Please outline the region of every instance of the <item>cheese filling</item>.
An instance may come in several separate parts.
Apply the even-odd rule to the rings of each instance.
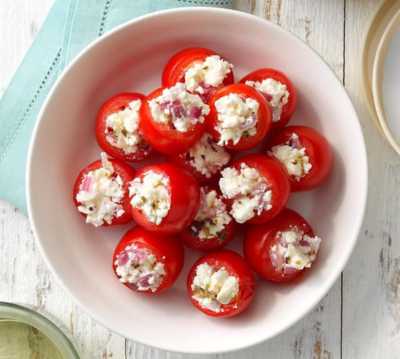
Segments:
[[[148,249],[139,247],[134,244],[131,244],[124,249],[116,258],[114,264],[116,273],[122,283],[126,283],[133,284],[138,291],[150,291],[154,292],[158,289],[162,282],[166,273],[164,264],[162,262],[158,261],[154,254]]]
[[[290,94],[285,84],[271,78],[268,78],[261,81],[246,81],[245,84],[254,88],[263,94],[266,98],[271,108],[272,112],[272,122],[278,122],[281,118],[282,110],[284,106],[288,103]]]
[[[228,213],[226,206],[215,190],[212,190],[208,192],[203,188],[201,188],[201,203],[200,208],[191,227],[192,232],[202,240],[211,239],[217,237],[222,241],[225,239],[219,234],[225,229],[226,225],[230,223],[232,219]]]
[[[141,105],[141,100],[134,100],[123,110],[110,114],[106,119],[106,130],[105,128],[106,139],[108,143],[117,148],[122,150],[126,154],[131,154],[137,152],[139,148],[143,147],[145,143],[143,138],[138,131],[139,123],[139,112]]]
[[[306,268],[310,268],[316,257],[320,246],[321,240],[318,236],[312,237],[304,233],[296,227],[294,227],[289,230],[278,233],[279,239],[277,243],[270,248],[270,258],[273,265],[276,269],[285,273],[286,272],[292,270],[302,270]]]
[[[101,153],[101,159],[102,165],[100,168],[90,171],[84,175],[77,194],[76,199],[79,204],[78,211],[86,215],[86,223],[89,223],[97,227],[103,225],[104,223],[111,224],[114,218],[122,216],[125,212],[121,203],[124,196],[123,183],[122,178],[115,172],[112,164],[107,158],[106,153]]]
[[[213,55],[208,57],[202,62],[195,62],[185,73],[185,85],[188,91],[197,93],[203,95],[211,88],[219,87],[223,82],[226,76],[232,71],[233,65],[223,59],[217,55]]]
[[[273,146],[271,149],[270,154],[276,158],[285,166],[288,173],[291,176],[297,181],[298,181],[310,172],[312,165],[306,151],[305,147],[301,147],[297,133],[293,133],[290,138],[285,144]]]
[[[214,142],[209,134],[204,134],[203,136],[189,151],[182,155],[189,164],[197,171],[203,175],[207,178],[210,178],[218,172],[224,166],[230,161],[230,154],[222,147],[218,145]]]
[[[250,167],[243,163],[242,163],[239,170],[232,167],[225,168],[221,173],[221,179],[219,180],[219,184],[221,191],[226,198],[233,199],[232,207],[230,213],[238,223],[244,223],[257,215],[259,215],[264,211],[269,211],[272,207],[272,192],[269,185],[256,169]]]
[[[129,191],[131,198],[131,203],[132,207],[138,208],[146,217],[151,222],[158,226],[167,215],[171,206],[171,198],[169,188],[169,177],[151,170],[144,174],[144,176],[135,178],[130,184]]]
[[[256,135],[257,131],[256,127],[257,123],[257,115],[259,107],[259,102],[251,98],[244,98],[235,93],[231,93],[220,98],[215,102],[215,106],[217,113],[217,123],[215,128],[220,135],[218,145],[225,145],[231,140],[233,144],[237,144],[243,137],[248,137]]]
[[[186,132],[196,125],[196,124],[203,123],[210,110],[208,105],[204,103],[200,97],[187,91],[183,83],[179,83],[169,88],[164,89],[160,96],[149,101],[150,108],[153,119],[155,122],[169,125],[177,131],[180,132]]]
[[[224,310],[222,306],[232,303],[239,293],[239,282],[237,277],[230,275],[226,269],[222,267],[217,270],[208,264],[204,263],[196,267],[196,274],[191,285],[193,292],[192,298],[199,303],[202,307],[215,312],[223,312]]]

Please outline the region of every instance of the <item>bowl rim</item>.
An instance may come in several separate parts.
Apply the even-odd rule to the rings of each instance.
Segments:
[[[359,137],[361,157],[359,161],[362,182],[359,185],[361,196],[361,207],[358,215],[354,217],[354,231],[353,240],[347,253],[341,258],[336,267],[324,284],[320,293],[300,312],[284,325],[266,338],[261,335],[250,339],[243,343],[234,343],[229,347],[219,350],[201,350],[201,348],[186,349],[182,351],[175,346],[163,345],[134,338],[128,338],[137,343],[167,351],[178,353],[193,354],[213,354],[233,352],[251,347],[264,342],[286,331],[309,313],[323,298],[333,286],[347,263],[358,241],[366,209],[368,193],[368,171],[367,154],[364,136],[358,115],[347,91],[325,60],[316,51],[295,35],[270,21],[248,13],[237,10],[211,7],[182,7],[172,9],[156,11],[133,19],[119,25],[100,37],[94,40],[82,49],[61,73],[48,94],[39,112],[33,131],[29,145],[26,169],[26,193],[28,214],[35,239],[43,258],[60,285],[72,298],[83,309],[95,320],[113,332],[125,337],[118,329],[110,328],[98,314],[89,306],[85,304],[73,293],[69,289],[55,269],[44,248],[34,218],[34,210],[31,199],[32,169],[33,156],[36,145],[36,140],[46,109],[53,95],[59,87],[65,76],[87,53],[107,39],[133,25],[151,19],[163,16],[180,15],[195,12],[205,15],[213,13],[228,16],[237,16],[269,26],[295,41],[300,46],[312,52],[314,56],[317,56],[332,78],[340,88],[355,119],[355,124]]]
[[[373,60],[372,79],[372,90],[373,104],[375,107],[376,114],[381,130],[385,138],[398,155],[400,155],[400,142],[395,137],[386,118],[385,109],[382,96],[382,87],[384,76],[384,65],[392,39],[398,29],[399,31],[400,21],[400,7],[394,14],[387,25],[378,44],[374,61]]]

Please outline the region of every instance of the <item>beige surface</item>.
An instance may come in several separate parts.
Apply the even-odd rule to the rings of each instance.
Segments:
[[[362,93],[360,63],[363,38],[367,31],[369,23],[380,2],[375,0],[240,0],[237,7],[268,19],[296,34],[322,55],[346,86],[358,110],[368,145],[370,169],[370,194],[367,215],[357,248],[342,277],[315,310],[291,329],[269,342],[240,353],[209,357],[229,359],[249,358],[296,359],[331,359],[400,358],[400,244],[396,241],[400,233],[398,218],[400,203],[399,187],[400,161],[379,134],[370,117]],[[93,321],[74,304],[69,296],[60,287],[46,267],[39,254],[26,219],[7,204],[0,202],[0,299],[29,303],[46,310],[61,319],[70,330],[81,347],[85,358],[178,359],[181,355],[163,352],[135,344],[111,333]],[[2,0],[0,6],[0,30],[2,37],[0,44],[0,88],[4,88],[36,33],[52,1],[48,0]]]
[[[394,35],[398,30],[400,25],[400,4],[391,14],[392,16],[387,24],[379,42],[373,63],[372,76],[372,96],[374,108],[379,125],[382,132],[386,139],[396,152],[400,155],[400,143],[397,142],[392,133],[386,116],[383,101],[382,89],[385,59],[388,51],[391,40]],[[366,85],[364,89],[368,89]]]
[[[381,78],[383,67],[383,62],[386,54],[387,46],[399,21],[400,7],[400,1],[385,0],[376,12],[370,24],[368,33],[365,37],[365,40],[361,63],[363,74],[363,79],[362,84],[368,107],[372,118],[384,137],[388,140],[389,144],[400,154],[400,146],[393,138],[387,126],[380,95]]]

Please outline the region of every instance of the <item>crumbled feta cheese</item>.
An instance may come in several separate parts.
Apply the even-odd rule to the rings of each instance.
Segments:
[[[204,94],[206,89],[210,87],[216,87],[220,86],[223,82],[226,76],[232,71],[233,65],[226,61],[222,59],[217,55],[213,55],[207,57],[204,61],[200,62],[195,62],[185,73],[185,84],[187,89],[192,92],[196,92],[200,94]]]
[[[106,154],[102,152],[101,156],[102,166],[85,174],[80,184],[79,191],[76,195],[76,201],[79,203],[78,210],[82,213],[86,215],[86,223],[90,223],[97,227],[103,225],[104,223],[111,224],[114,218],[122,216],[125,212],[121,204],[124,194],[122,178],[115,172],[112,164],[107,158]]]
[[[199,123],[203,123],[210,110],[208,105],[204,103],[200,97],[187,91],[183,83],[177,83],[177,84],[169,88],[164,89],[161,95],[149,101],[150,110],[154,121],[159,123],[172,125],[171,126],[179,132],[186,132],[193,126]]]
[[[158,289],[162,282],[166,273],[164,263],[158,261],[155,255],[148,248],[141,248],[134,244],[131,244],[124,249],[116,258],[114,264],[116,273],[122,283],[126,283],[133,284],[138,291],[150,291],[154,292]]]
[[[182,155],[192,167],[207,178],[211,178],[215,174],[224,166],[229,162],[230,158],[230,154],[222,147],[218,145],[214,142],[209,134],[204,134],[203,136],[189,151]]]
[[[311,266],[317,255],[321,241],[321,240],[318,236],[312,237],[304,233],[296,227],[294,227],[289,230],[277,233],[279,237],[277,244],[273,245],[270,250],[270,257],[272,263],[277,270],[284,272],[291,269],[300,270],[311,267]]]
[[[262,93],[267,99],[272,110],[272,121],[277,122],[280,120],[282,112],[283,107],[288,103],[290,94],[285,84],[271,78],[268,78],[261,81],[246,81],[245,84],[249,86],[253,87]]]
[[[309,157],[307,155],[305,147],[300,147],[298,134],[293,133],[290,138],[285,144],[273,146],[271,149],[270,154],[276,158],[285,166],[287,171],[289,175],[294,177],[294,179],[298,181],[306,175],[308,174],[312,167]]]
[[[207,263],[202,263],[196,269],[196,274],[191,285],[193,292],[193,299],[197,301],[201,306],[212,311],[217,312],[223,311],[222,305],[227,305],[231,303],[239,293],[239,282],[236,276],[229,275],[228,271],[223,267],[219,268],[217,271]]]
[[[239,170],[232,167],[225,168],[221,173],[221,177],[219,181],[219,185],[222,193],[227,199],[233,199],[232,207],[230,213],[238,223],[243,223],[251,219],[256,215],[260,215],[264,211],[269,211],[272,207],[272,193],[266,180],[257,170],[242,163]]]
[[[158,225],[159,225],[168,214],[171,204],[171,198],[169,188],[169,177],[151,170],[146,172],[142,178],[138,177],[133,180],[130,184],[129,191],[131,198],[131,205],[139,209],[146,217],[149,221]]]
[[[105,133],[107,142],[113,146],[122,150],[126,154],[135,153],[144,142],[144,140],[138,130],[139,124],[139,112],[141,105],[141,100],[135,100],[130,102],[126,108],[120,111],[110,114],[106,119],[106,126]]]
[[[205,240],[217,237],[221,232],[225,229],[226,225],[230,223],[232,219],[228,213],[226,206],[222,199],[219,197],[217,192],[213,190],[206,192],[205,188],[201,188],[201,203],[200,208],[190,229],[202,240]]]
[[[242,98],[238,93],[231,93],[218,99],[215,103],[215,107],[217,111],[217,123],[215,128],[218,132],[220,134],[219,145],[225,145],[231,140],[233,144],[237,144],[240,141],[242,137],[247,137],[254,136],[257,132],[256,128],[257,122],[257,116],[260,103],[252,98]]]

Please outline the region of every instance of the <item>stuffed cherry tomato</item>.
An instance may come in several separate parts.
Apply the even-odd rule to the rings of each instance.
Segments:
[[[244,253],[246,260],[254,270],[262,277],[267,280],[275,282],[288,282],[298,277],[302,272],[311,267],[317,256],[319,250],[321,239],[315,235],[311,227],[304,218],[294,211],[289,209],[285,209],[276,217],[271,221],[263,225],[249,226],[244,241]]]
[[[202,48],[189,48],[179,52],[172,57],[167,64],[164,69],[162,77],[162,84],[166,87],[174,85],[178,82],[184,83],[188,91],[198,94],[207,102],[210,97],[215,90],[220,87],[234,83],[233,69],[233,65],[211,50]]]
[[[86,223],[90,223],[96,227],[101,226],[113,225],[126,223],[132,220],[129,199],[129,193],[128,189],[130,181],[134,178],[134,170],[126,164],[118,160],[108,159],[105,153],[101,153],[101,159],[90,164],[81,171],[76,179],[73,191],[73,200],[78,210],[86,219]]]
[[[180,273],[183,265],[184,252],[182,244],[175,237],[164,236],[147,231],[138,227],[127,232],[118,244],[114,251],[113,260],[113,269],[115,274],[122,283],[129,288],[136,291],[151,294],[157,294],[169,288],[173,285]]]
[[[297,96],[296,89],[286,75],[277,70],[269,68],[263,68],[250,73],[240,80],[240,82],[252,87],[259,91],[267,100],[272,112],[272,126],[274,129],[279,128],[283,128],[288,122],[292,116],[295,110],[297,101]]]
[[[182,166],[194,175],[199,182],[203,183],[212,181],[218,175],[222,168],[229,163],[231,156],[225,149],[217,144],[208,133],[205,133],[200,140],[193,145],[187,152],[171,157],[174,162]]]
[[[147,230],[165,233],[178,233],[191,224],[199,208],[200,194],[200,190],[196,180],[191,174],[179,167],[168,163],[159,164],[147,166],[139,170],[136,176],[129,186],[129,192],[131,199],[132,215],[136,222]]]
[[[201,192],[200,207],[194,220],[189,227],[184,230],[181,235],[181,238],[186,245],[191,248],[206,251],[221,248],[234,238],[235,230],[235,224],[231,216],[229,215],[227,206],[221,194],[215,189],[208,187],[201,187]]]
[[[244,311],[249,305],[254,297],[255,285],[254,276],[249,267],[242,257],[238,254],[229,250],[221,250],[223,251],[213,252],[199,259],[192,267],[188,275],[187,286],[189,296],[193,305],[198,309],[207,315],[215,317],[229,317],[234,316]]]
[[[118,159],[129,161],[138,161],[147,157],[151,151],[150,147],[144,139],[139,129],[139,124],[141,119],[140,109],[145,98],[144,95],[136,93],[121,93],[111,98],[104,103],[97,114],[96,123],[96,138],[100,147],[111,156]]]
[[[289,126],[276,135],[269,141],[268,148],[268,153],[280,161],[286,169],[290,179],[292,191],[303,191],[312,189],[318,186],[326,179],[330,172],[332,167],[333,157],[331,149],[329,144],[325,138],[312,128],[301,126]]]
[[[198,95],[188,92],[182,83],[178,83],[171,87],[157,89],[150,94],[141,109],[141,116],[140,129],[144,137],[149,144],[159,152],[170,155],[185,152],[200,139],[205,129],[205,118],[209,113],[209,107]]]
[[[279,162],[266,156],[257,154],[250,154],[235,161],[221,172],[221,177],[219,181],[219,187],[224,197],[230,202],[231,206],[230,213],[237,223],[253,223],[257,224],[267,222],[277,215],[283,209],[287,202],[290,192],[290,184],[286,172]]]
[[[210,113],[207,118],[207,130],[218,144],[232,150],[243,150],[251,148],[257,145],[263,140],[269,129],[271,124],[271,111],[264,97],[258,91],[251,87],[243,84],[234,84],[222,88],[216,91],[210,101]]]

